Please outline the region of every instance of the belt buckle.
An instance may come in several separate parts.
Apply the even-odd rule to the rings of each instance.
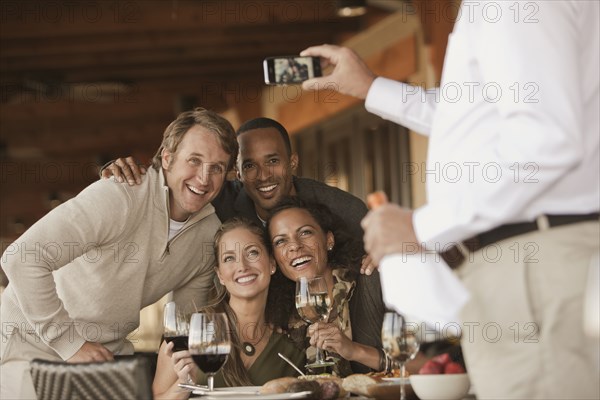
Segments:
[[[459,267],[465,261],[466,257],[463,252],[465,247],[459,242],[458,244],[451,247],[451,248],[440,254],[442,258],[451,269],[455,269]],[[463,250],[460,249],[459,244],[463,249]]]

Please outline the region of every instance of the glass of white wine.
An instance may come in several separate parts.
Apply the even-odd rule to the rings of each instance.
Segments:
[[[398,362],[400,366],[400,400],[406,400],[406,395],[405,388],[406,378],[405,363],[415,357],[418,351],[420,346],[417,334],[417,325],[413,324],[407,324],[403,316],[393,312],[387,312],[384,316],[382,331],[382,343],[384,349],[392,359]]]
[[[296,284],[296,307],[301,318],[307,322],[312,324],[321,321],[327,321],[331,308],[331,300],[325,279],[321,275],[313,278],[300,277]],[[334,362],[325,360],[322,349],[317,348],[316,353],[315,362],[305,366],[308,368],[319,368],[333,366]]]

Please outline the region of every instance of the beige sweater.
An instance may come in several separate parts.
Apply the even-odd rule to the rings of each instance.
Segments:
[[[102,343],[116,354],[127,354],[133,351],[131,343],[124,338],[138,326],[140,309],[155,302],[170,291],[174,290],[174,300],[182,304],[205,305],[214,277],[212,243],[214,234],[220,223],[210,204],[189,219],[183,228],[172,240],[168,241],[168,191],[162,172],[150,168],[141,185],[131,187],[106,180],[95,182],[74,198],[51,211],[7,248],[2,258],[2,266],[11,281],[2,296],[0,318],[2,326],[31,332],[30,340],[40,340],[48,346],[49,359],[68,359],[87,341]]]

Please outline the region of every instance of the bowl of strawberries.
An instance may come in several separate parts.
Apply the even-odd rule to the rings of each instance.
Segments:
[[[425,363],[418,373],[410,376],[410,382],[413,389],[417,396],[422,400],[459,400],[464,398],[468,394],[470,386],[470,382],[467,374],[462,365],[452,360],[449,354],[445,353],[433,358]]]

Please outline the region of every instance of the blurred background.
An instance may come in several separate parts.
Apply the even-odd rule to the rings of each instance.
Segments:
[[[200,106],[222,113],[236,128],[244,121],[261,115],[277,119],[291,132],[294,149],[300,155],[300,175],[320,180],[348,191],[363,199],[371,190],[385,190],[394,202],[413,207],[423,204],[424,163],[427,140],[365,112],[362,102],[329,91],[303,92],[299,86],[272,87],[263,84],[262,60],[269,56],[296,54],[310,45],[326,43],[343,44],[356,50],[377,74],[429,87],[439,82],[447,40],[458,13],[459,0],[222,0],[41,1],[1,0],[0,9],[0,239],[2,251],[41,216],[97,179],[99,166],[119,156],[131,155],[146,164],[159,146],[164,129],[178,113]],[[6,285],[6,278],[0,273],[0,286]]]

